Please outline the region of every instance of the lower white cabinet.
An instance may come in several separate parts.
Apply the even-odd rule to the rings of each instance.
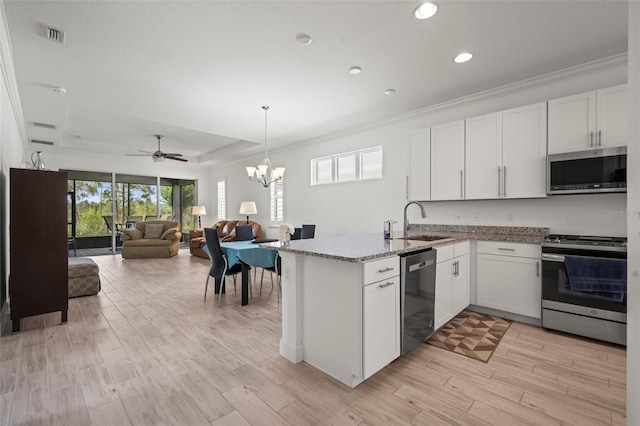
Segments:
[[[366,379],[395,359],[400,356],[400,316],[399,307],[400,285],[398,276],[363,286],[363,315],[364,349],[363,353],[364,361],[364,378]]]
[[[479,241],[477,247],[477,305],[535,318],[541,318],[541,292],[540,263],[541,249],[540,245],[533,244],[490,242]]]
[[[435,320],[434,324],[436,329],[445,324],[468,306],[470,302],[469,250],[471,244],[467,241],[439,247],[436,247],[437,253],[435,303],[434,312]]]

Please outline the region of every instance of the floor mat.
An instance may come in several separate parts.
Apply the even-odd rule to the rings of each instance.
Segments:
[[[491,356],[510,325],[510,321],[497,317],[489,315],[465,310],[442,327],[431,336],[427,341],[428,344],[461,354],[465,356],[483,361],[488,362]]]

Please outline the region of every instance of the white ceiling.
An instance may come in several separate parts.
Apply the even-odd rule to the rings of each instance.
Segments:
[[[27,127],[29,138],[55,142],[51,149],[70,148],[120,156],[142,150],[155,151],[157,142],[153,134],[163,134],[162,151],[183,153],[193,164],[215,164],[259,153],[264,149],[264,105],[270,105],[268,141],[269,150],[384,119],[449,100],[627,51],[627,1],[439,1],[439,13],[424,22],[412,17],[419,1],[145,1],[131,2],[65,1],[4,1],[25,121],[56,124],[57,130]],[[64,45],[43,37],[43,24],[67,32]],[[454,64],[451,58],[464,50],[476,54],[467,64]],[[308,33],[314,41],[305,47],[295,40],[298,33]],[[363,68],[361,75],[351,75],[347,71],[353,64]],[[67,94],[54,93],[53,86],[66,87]],[[396,90],[395,96],[382,94],[388,87]]]

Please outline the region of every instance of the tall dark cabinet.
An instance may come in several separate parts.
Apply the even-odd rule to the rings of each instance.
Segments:
[[[21,169],[10,169],[10,267],[9,286],[10,314],[14,332],[20,331],[20,320],[25,317],[61,311],[61,322],[67,322],[68,298],[67,206],[67,172]]]

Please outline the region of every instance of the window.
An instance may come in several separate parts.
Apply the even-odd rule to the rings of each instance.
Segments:
[[[284,220],[284,209],[283,198],[284,189],[283,180],[281,179],[278,181],[272,183],[270,187],[271,209],[271,221],[276,221],[280,222]]]
[[[227,219],[227,210],[226,183],[226,179],[222,178],[217,181],[217,212],[219,220]]]
[[[313,159],[311,161],[311,184],[316,185],[364,180],[382,179],[382,146]]]

